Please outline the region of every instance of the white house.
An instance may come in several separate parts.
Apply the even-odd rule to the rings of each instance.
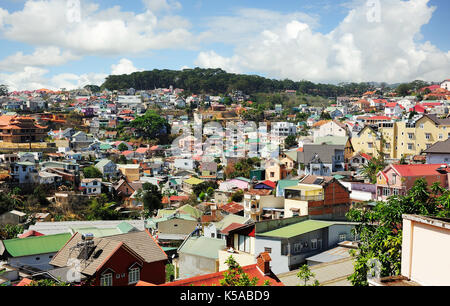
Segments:
[[[82,179],[80,185],[80,189],[82,189],[84,195],[96,195],[101,194],[101,186],[102,182],[101,179],[95,178],[91,178],[93,179]]]
[[[444,80],[440,85],[441,85],[441,88],[445,89],[450,91],[450,79],[446,79],[448,80]]]
[[[385,106],[385,115],[390,117],[395,116],[399,116],[401,115],[403,110],[404,110],[404,107],[397,103],[395,102],[391,102],[393,103],[387,103]]]
[[[333,136],[344,137],[348,135],[348,133],[346,125],[333,120],[321,125],[313,130],[313,135],[315,141],[318,137]]]

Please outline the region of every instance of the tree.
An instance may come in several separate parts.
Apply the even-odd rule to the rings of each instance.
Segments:
[[[242,190],[239,190],[234,193],[233,194],[231,197],[231,201],[236,202],[241,202],[243,200],[244,196],[244,194]]]
[[[136,135],[139,137],[143,137],[149,139],[157,139],[163,143],[167,141],[167,135],[169,135],[171,130],[171,126],[166,119],[160,116],[153,110],[147,110],[145,115],[138,117],[130,123],[130,126],[136,129]]]
[[[285,146],[286,148],[290,148],[298,145],[298,143],[295,136],[294,135],[290,135],[286,137],[285,142]]]
[[[231,255],[225,262],[228,266],[228,270],[223,273],[224,278],[220,280],[220,286],[256,286],[259,280],[257,277],[250,278],[248,274],[244,272],[242,268]]]
[[[297,272],[297,277],[302,281],[305,283],[301,286],[307,286],[307,283],[310,279],[315,277],[315,273],[312,272],[307,264],[304,264],[304,265],[300,267],[298,274]],[[316,279],[313,283],[313,286],[318,286],[319,284],[319,283]]]
[[[128,150],[128,146],[123,142],[121,143],[120,143],[118,147],[117,147],[120,152],[122,152]]]
[[[87,220],[119,220],[120,216],[119,212],[115,210],[116,202],[109,202],[108,198],[105,194],[101,194],[101,195],[97,197],[92,199],[87,211]]]
[[[17,238],[17,236],[23,232],[24,230],[23,226],[19,225],[16,225],[6,224],[4,225],[0,225],[0,240],[5,240]]]
[[[157,186],[153,184],[149,183],[144,183],[141,190],[140,188],[138,191],[136,197],[139,201],[143,203],[144,209],[149,213],[151,213],[156,210],[161,208],[162,206],[162,195]]]
[[[95,166],[90,166],[83,168],[83,173],[85,178],[102,178],[103,175],[102,174]]]
[[[386,166],[384,156],[380,151],[377,158],[373,157],[367,164],[363,165],[363,167],[361,171],[361,174],[373,184],[377,183],[376,182],[376,177],[379,171],[383,170]]]
[[[322,112],[320,116],[320,120],[332,120],[331,115],[329,113],[322,111]]]
[[[405,84],[404,82],[404,84],[400,84],[396,89],[397,94],[400,96],[405,97],[403,96],[408,96],[411,88],[409,84]]]
[[[8,86],[6,85],[2,85],[4,84],[0,85],[0,96],[4,96],[8,95],[9,91],[8,90]]]
[[[348,220],[359,223],[354,230],[354,235],[358,235],[360,241],[358,251],[352,250],[351,254],[355,258],[354,270],[353,274],[348,278],[354,286],[368,286],[367,277],[373,275],[376,267],[380,277],[399,275],[401,271],[402,222],[402,214],[414,214],[428,216],[445,217],[450,216],[450,191],[439,187],[436,183],[430,190],[424,179],[418,179],[414,184],[407,194],[403,196],[396,195],[391,197],[385,202],[378,202],[376,206],[370,210],[357,207],[352,208],[346,215]]]
[[[62,282],[63,281],[58,281],[51,279],[42,279],[40,280],[34,280],[28,285],[26,286],[46,286],[44,287],[51,286],[71,286],[70,283]]]

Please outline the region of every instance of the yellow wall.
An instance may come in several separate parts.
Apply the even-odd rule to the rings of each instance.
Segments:
[[[410,128],[406,127],[406,122],[394,122],[392,127],[381,127],[377,130],[381,133],[384,141],[382,149],[381,146],[381,141],[377,141],[371,129],[366,129],[357,137],[352,138],[352,143],[356,152],[366,153],[376,157],[378,156],[377,148],[390,158],[399,159],[403,156],[419,155],[422,151],[427,149],[427,144],[431,145],[439,141],[443,141],[447,140],[450,130],[450,126],[438,125],[437,127],[434,122],[427,117],[423,117],[416,122],[415,128]],[[373,143],[373,147],[371,150],[368,145],[369,141]],[[430,134],[428,140],[425,134]],[[409,134],[412,134],[412,139],[410,139]],[[412,143],[412,148],[407,145]]]

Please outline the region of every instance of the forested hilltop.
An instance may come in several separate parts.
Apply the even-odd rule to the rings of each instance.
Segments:
[[[331,97],[351,95],[361,96],[364,92],[374,89],[374,85],[369,83],[349,83],[336,85],[328,84],[318,84],[308,81],[300,81],[296,82],[287,79],[283,80],[270,79],[255,75],[235,74],[227,72],[221,69],[208,69],[197,68],[193,69],[185,69],[180,71],[172,70],[157,70],[137,72],[127,75],[111,75],[107,77],[105,82],[101,87],[102,89],[117,90],[121,90],[131,88],[138,90],[151,90],[157,88],[168,88],[171,84],[175,88],[181,88],[192,93],[199,93],[220,94],[230,92],[234,90],[241,90],[248,94],[261,93],[269,93],[278,92],[286,90],[295,90],[303,94],[326,97]]]

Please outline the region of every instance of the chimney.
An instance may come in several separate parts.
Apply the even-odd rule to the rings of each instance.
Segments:
[[[267,275],[271,273],[270,264],[271,258],[268,252],[263,252],[259,254],[257,258],[257,264],[258,268],[262,271],[264,275]]]

